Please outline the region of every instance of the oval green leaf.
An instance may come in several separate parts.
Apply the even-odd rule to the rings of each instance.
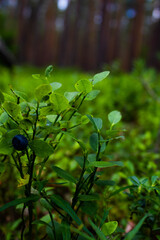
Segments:
[[[54,91],[58,89],[62,86],[62,84],[58,82],[52,82],[54,83],[50,83],[51,87],[52,87],[52,91]]]
[[[88,93],[85,99],[85,100],[90,101],[96,98],[97,96],[100,92],[100,90],[92,90],[92,91]]]
[[[50,156],[54,151],[54,150],[48,143],[41,140],[34,140],[30,142],[29,145],[32,150],[33,151],[34,151],[37,156],[44,158]]]
[[[52,167],[55,172],[56,172],[58,176],[64,179],[70,181],[68,182],[72,182],[76,184],[77,182],[77,180],[71,175],[66,171],[56,166],[54,166]]]
[[[102,225],[102,230],[101,228],[102,232],[106,235],[105,236],[111,235],[110,234],[114,233],[118,225],[118,222],[116,221],[112,221],[105,223]]]
[[[35,89],[35,95],[38,101],[41,101],[44,96],[48,95],[50,95],[48,94],[52,92],[52,88],[51,85],[47,84],[43,84],[39,86]]]
[[[85,93],[85,94],[88,93],[92,91],[92,85],[90,81],[86,79],[81,79],[83,80],[79,80],[75,85],[76,90],[80,92]]]
[[[114,125],[116,124],[121,120],[122,116],[120,112],[115,110],[115,111],[110,112],[108,115],[108,119],[111,124]]]
[[[62,95],[58,93],[52,93],[50,96],[50,100],[53,104],[54,106],[54,110],[58,113],[60,113],[65,110],[69,107],[69,103],[67,99]]]
[[[3,108],[6,110],[8,114],[14,118],[17,118],[18,114],[19,115],[21,111],[20,105],[17,104],[13,102],[7,101],[3,103]]]
[[[103,80],[108,76],[110,72],[109,71],[106,71],[99,73],[95,75],[94,74],[93,81],[93,85],[94,85],[99,82]]]
[[[64,95],[68,100],[70,102],[80,93],[78,92],[65,92]]]

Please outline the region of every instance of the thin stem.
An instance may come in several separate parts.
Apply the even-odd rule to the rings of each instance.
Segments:
[[[20,174],[21,174],[21,178],[25,178],[24,177],[23,171],[22,164],[19,153],[17,151],[17,156],[19,164]]]
[[[56,240],[55,226],[54,223],[53,217],[51,211],[47,211],[49,212],[49,215],[51,220],[53,233],[54,236],[54,240]]]
[[[60,114],[58,114],[53,124],[53,127],[55,125],[57,121],[60,116]],[[45,138],[44,137],[44,141],[46,141],[50,134],[51,133],[47,134]]]
[[[74,110],[69,118],[69,121],[73,116],[77,111],[78,111],[82,104],[86,96],[87,95],[83,96],[82,100],[81,101],[76,110]]]
[[[64,219],[66,217],[58,210],[54,204],[51,204],[53,203],[49,201],[44,191],[43,192],[42,194],[41,192],[41,196],[52,206],[54,210],[58,212]]]
[[[28,185],[26,187],[26,195],[28,198],[31,194],[31,190],[32,180],[33,176],[34,164],[36,157],[35,153],[33,151],[33,154],[31,158],[29,159],[30,161],[29,160],[28,172],[30,176],[29,179]],[[31,203],[30,201],[28,205],[29,217],[29,239],[32,239],[32,227],[33,211],[33,205],[32,200]]]
[[[80,186],[84,185],[80,183],[82,183],[82,179],[85,171],[85,167],[87,158],[87,154],[85,154],[84,157],[83,165],[80,177],[76,187],[76,189],[72,202],[72,207],[73,209],[76,204],[78,200],[78,196],[80,192],[82,187]]]
[[[22,219],[22,225],[21,236],[21,240],[23,240],[25,227],[26,227],[25,224],[24,213],[26,206],[26,204],[24,204],[22,211],[21,217]]]
[[[88,184],[88,188],[85,193],[85,194],[89,194],[94,184],[94,179],[96,174],[97,168],[96,166],[93,171],[88,177],[87,179],[89,180],[87,186]],[[100,158],[99,158],[101,146],[100,139],[100,134],[98,130],[98,150],[96,156],[96,161],[100,161]],[[76,210],[76,214],[78,212],[80,207],[81,207],[82,203],[83,202],[80,202]],[[82,186],[84,186],[84,183],[87,181],[85,180]]]
[[[39,106],[39,102],[37,102],[36,115],[35,124],[34,122],[33,130],[33,134],[32,139],[33,141],[36,134],[37,125],[38,119],[38,112]]]
[[[21,170],[21,167],[19,166],[17,161],[13,153],[11,155],[14,161],[15,165],[21,176],[21,178],[23,178],[23,174]]]

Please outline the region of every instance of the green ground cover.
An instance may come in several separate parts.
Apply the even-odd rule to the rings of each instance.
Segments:
[[[151,233],[159,239],[160,234],[155,235],[154,231],[159,231],[157,223],[159,220],[158,216],[159,206],[156,202],[159,198],[159,194],[158,184],[160,173],[159,169],[160,125],[160,75],[153,69],[147,69],[142,66],[137,64],[131,73],[112,72],[112,68],[110,74],[105,81],[100,82],[96,86],[101,91],[97,97],[91,101],[86,101],[80,110],[82,113],[86,112],[96,117],[102,118],[105,124],[101,131],[103,137],[106,133],[106,126],[110,127],[107,116],[111,111],[116,110],[120,111],[122,115],[122,121],[117,124],[117,129],[124,130],[120,132],[120,135],[124,135],[124,139],[113,140],[107,147],[105,152],[106,159],[123,162],[124,166],[120,168],[109,168],[105,170],[102,179],[107,182],[102,184],[103,192],[97,186],[94,191],[100,193],[101,199],[98,203],[99,208],[99,212],[111,208],[109,217],[112,220],[118,221],[120,229],[116,231],[123,231],[132,217],[134,224],[141,223],[140,228],[147,217],[147,219],[141,231],[137,231],[134,235],[134,237],[130,236],[125,239],[145,239],[151,239]],[[11,73],[6,68],[1,68],[0,81],[0,87],[2,92],[10,93],[12,89],[26,93],[28,100],[32,99],[37,86],[45,82],[37,75],[32,78],[32,74],[44,74],[44,69],[38,69],[31,67],[20,67],[16,66]],[[57,176],[51,167],[51,163],[68,171],[76,177],[79,173],[78,164],[74,157],[80,157],[80,150],[79,145],[70,138],[66,138],[61,143],[58,150],[51,161],[46,166],[43,176],[51,181],[55,180]],[[62,87],[55,91],[59,93],[70,91],[75,91],[74,85],[80,79],[87,79],[91,78],[93,74],[86,73],[73,69],[61,69],[55,68],[49,81],[62,83]],[[1,183],[0,196],[0,206],[18,196],[20,188],[17,189],[17,173],[9,163],[6,169],[1,168],[1,174],[0,179]],[[0,229],[3,234],[7,236],[6,239],[15,239],[16,233],[20,223],[19,216],[7,209],[8,218],[4,221],[1,221]],[[91,124],[86,127],[80,126],[73,131],[75,135],[89,146],[89,141],[88,137],[92,131]],[[69,199],[72,192],[72,184],[68,183],[63,187],[55,187],[55,192],[61,194],[65,193],[65,197]],[[123,239],[121,232],[117,238],[113,236],[109,239]],[[129,191],[127,187],[132,184],[136,187]],[[44,210],[39,212],[40,216],[46,215]],[[157,185],[157,189],[151,189]],[[12,230],[8,233],[8,229]]]

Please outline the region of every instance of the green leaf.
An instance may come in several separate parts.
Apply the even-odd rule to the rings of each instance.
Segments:
[[[48,203],[46,199],[42,198],[40,200],[41,205],[46,209],[49,211],[52,211],[52,206]]]
[[[32,140],[29,144],[29,145],[32,150],[33,151],[34,151],[37,156],[44,158],[50,156],[54,151],[54,150],[48,143],[41,140]]]
[[[92,161],[94,162],[90,162],[88,165],[88,167],[93,167],[91,166],[95,167],[102,168],[108,167],[119,166],[123,166],[123,163],[120,161],[112,161],[108,162],[102,161]]]
[[[76,184],[77,182],[77,181],[74,177],[64,170],[56,166],[52,166],[53,170],[57,173],[58,176],[64,179],[70,181],[68,182],[72,182]]]
[[[80,93],[78,92],[65,92],[64,95],[67,99],[69,102],[73,101],[75,97]]]
[[[54,110],[58,113],[60,113],[65,110],[69,107],[69,103],[67,99],[62,95],[57,93],[52,93],[50,96],[50,100],[53,104],[54,106]]]
[[[97,240],[93,237],[90,237],[83,232],[78,229],[71,226],[71,230],[76,233],[83,237],[84,237],[85,240]]]
[[[111,234],[114,233],[118,225],[118,222],[116,221],[111,221],[106,223],[105,222],[102,226],[102,228],[101,231],[105,234],[103,235],[107,236]]]
[[[70,226],[67,221],[62,221],[61,225],[62,229],[63,240],[71,240],[71,237]]]
[[[1,154],[10,155],[13,151],[12,140],[15,135],[20,134],[20,130],[19,129],[15,129],[10,131],[9,131],[4,134],[0,142],[0,152]]]
[[[94,201],[99,200],[99,195],[97,194],[90,194],[86,195],[79,195],[78,198],[80,201]]]
[[[7,121],[9,117],[7,113],[5,112],[3,112],[0,116],[0,123],[3,124]]]
[[[151,179],[151,183],[153,186],[156,182],[158,178],[158,176],[152,176]]]
[[[99,73],[95,75],[94,74],[93,81],[93,85],[94,85],[103,80],[108,76],[110,72],[109,71],[105,71],[100,73]]]
[[[93,120],[95,124],[97,129],[99,130],[103,127],[102,126],[103,123],[101,118],[93,118]]]
[[[103,125],[102,120],[101,118],[94,118],[90,115],[87,114],[86,116],[87,116],[93,125],[96,131],[100,130],[102,127],[102,123]]]
[[[52,115],[54,114],[50,115],[46,115],[46,117],[50,122],[54,123],[57,117],[57,115]],[[58,122],[61,118],[61,117],[60,115],[59,118],[57,120]]]
[[[41,225],[45,225],[49,227],[49,228],[53,228],[46,222],[41,220],[36,220],[32,222],[32,224]]]
[[[81,221],[70,205],[70,204],[63,199],[59,196],[54,194],[55,195],[53,195],[50,197],[53,202],[59,207],[62,209],[71,216],[71,217],[79,226],[81,223]]]
[[[20,91],[14,90],[14,92],[16,95],[17,96],[21,98],[22,99],[27,101],[27,97],[26,93]]]
[[[54,91],[58,89],[62,86],[62,84],[58,82],[54,82],[50,83],[50,84],[52,88],[52,91]]]
[[[115,181],[109,180],[97,180],[95,183],[96,185],[101,186],[114,186],[115,185]]]
[[[132,176],[128,178],[132,181],[133,184],[139,186],[141,184],[139,180],[136,176]]]
[[[0,107],[1,105],[4,101],[4,96],[1,90],[0,91]]]
[[[3,103],[3,107],[7,112],[9,115],[16,119],[19,114],[20,114],[21,110],[20,105],[19,105],[13,102],[7,101]]]
[[[122,116],[120,112],[115,110],[115,111],[110,112],[108,115],[108,119],[111,124],[114,125],[116,124],[121,120]]]
[[[113,208],[109,207],[111,208],[106,209],[108,210],[104,209],[103,216],[100,223],[99,227],[101,228],[102,226],[105,222],[109,214],[109,211]]]
[[[97,152],[98,150],[99,143],[98,140],[98,133],[93,133],[90,137],[89,142],[90,140],[90,145],[93,150],[93,151]],[[103,152],[104,151],[106,147],[106,143],[105,142],[101,145],[100,152]],[[104,137],[100,136],[100,141],[103,141],[103,138]]]
[[[50,75],[53,70],[53,66],[51,65],[49,65],[45,70],[45,77],[50,77]]]
[[[42,79],[42,76],[39,74],[32,74],[32,77],[37,80]]]
[[[23,203],[27,203],[31,201],[36,201],[40,198],[39,197],[38,195],[33,195],[33,196],[25,198],[16,199],[8,203],[7,203],[1,207],[0,208],[0,212],[3,211],[8,208],[14,206],[16,206]]]
[[[100,90],[92,90],[92,91],[88,93],[85,99],[85,100],[90,101],[96,98],[97,96],[100,92]]]
[[[75,158],[74,158],[81,168],[83,168],[84,158],[85,157],[79,156],[75,156]],[[85,164],[86,164],[87,167],[88,164],[88,159]]]
[[[6,101],[12,102],[16,103],[17,101],[18,100],[14,97],[16,96],[12,96],[6,93],[3,93],[4,99]]]
[[[41,101],[43,97],[47,96],[48,95],[52,92],[52,87],[48,84],[43,84],[39,86],[35,89],[35,95],[38,101]]]
[[[127,187],[122,187],[115,191],[111,193],[109,197],[113,196],[127,189],[134,188],[136,186],[125,186]]]
[[[86,146],[84,142],[80,140],[79,140],[73,136],[73,135],[68,132],[64,132],[64,134],[69,136],[77,142],[85,153],[87,149],[86,150]]]
[[[101,230],[94,224],[90,218],[88,218],[88,220],[90,224],[100,239],[101,240],[106,240],[106,238],[104,234],[103,235],[103,231],[102,233]]]
[[[143,224],[145,220],[148,216],[148,214],[146,214],[139,222],[134,228],[134,229],[130,231],[127,235],[124,240],[132,240]]]
[[[85,125],[86,124],[90,121],[89,120],[87,116],[85,115],[81,117],[81,124]]]
[[[11,143],[9,144],[6,138],[3,137],[0,142],[0,154],[9,155],[13,152],[13,147]]]
[[[53,105],[45,107],[44,107],[40,109],[40,115],[44,116],[49,115],[53,115],[54,109]]]
[[[85,94],[91,92],[92,90],[92,85],[90,81],[85,79],[81,79],[83,80],[79,80],[75,85],[76,90],[80,92],[85,93]]]
[[[97,133],[93,133],[90,137],[89,141],[90,143],[90,145],[93,151],[97,152],[98,150],[98,134]]]

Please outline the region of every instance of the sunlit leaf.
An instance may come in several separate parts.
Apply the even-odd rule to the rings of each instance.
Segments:
[[[52,88],[52,91],[54,91],[58,89],[62,86],[62,84],[58,82],[54,82],[50,83],[50,84]]]
[[[99,82],[103,80],[108,76],[110,72],[109,71],[106,71],[99,73],[95,75],[94,75],[93,79],[93,83],[94,85]]]
[[[81,79],[83,80],[79,80],[75,85],[76,90],[83,93],[88,93],[92,91],[92,85],[90,81],[86,79]]]
[[[108,115],[108,119],[112,125],[115,125],[116,124],[121,120],[122,116],[120,112],[115,110],[115,111],[110,112]]]
[[[118,225],[118,222],[116,221],[111,221],[106,223],[105,222],[102,226],[102,228],[101,231],[105,234],[103,235],[107,236],[111,234],[114,233]]]
[[[50,100],[53,104],[54,106],[54,110],[58,113],[60,113],[69,107],[69,103],[67,99],[62,95],[58,93],[52,93],[50,96]]]
[[[35,89],[35,95],[38,101],[41,101],[44,96],[49,95],[49,93],[53,92],[52,91],[52,87],[48,84],[43,84],[39,86]]]
[[[6,100],[3,104],[3,108],[6,110],[9,115],[16,119],[19,114],[20,114],[21,110],[20,105],[17,104],[13,102],[7,101]]]
[[[28,184],[30,175],[28,174],[27,174],[23,177],[25,178],[20,178],[18,179],[18,183],[17,187],[20,187],[25,185]]]

